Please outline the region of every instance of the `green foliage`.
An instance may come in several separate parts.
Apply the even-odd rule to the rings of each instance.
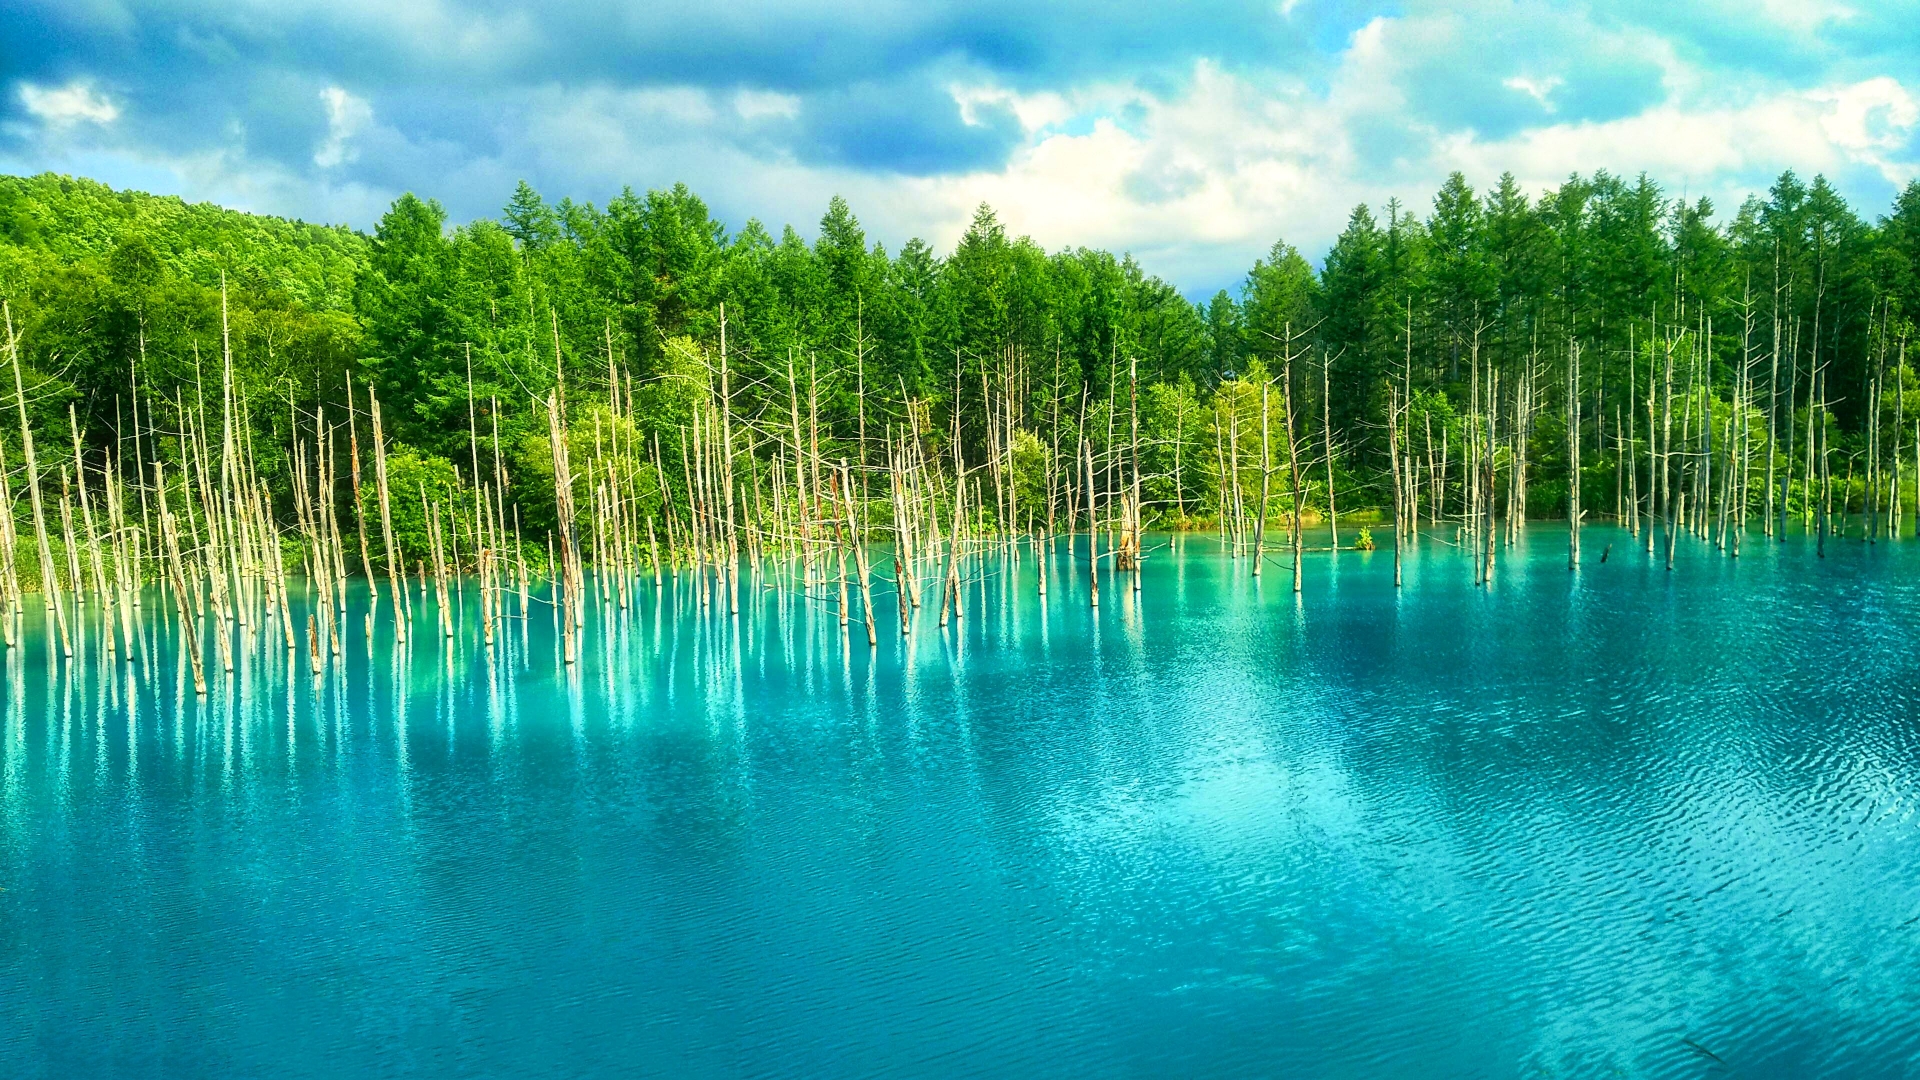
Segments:
[[[1029,515],[1038,520],[1044,520],[1047,497],[1047,482],[1052,461],[1048,450],[1031,431],[1021,430],[1016,432],[1010,454],[1017,511],[1023,519],[1020,524],[1024,527],[1025,520]]]
[[[1804,439],[1810,371],[1821,370],[1836,453],[1857,453],[1868,424],[1887,433],[1920,415],[1920,386],[1901,362],[1920,302],[1920,182],[1907,186],[1877,224],[1854,212],[1824,179],[1786,175],[1722,223],[1708,201],[1675,199],[1651,179],[1596,172],[1530,195],[1508,175],[1482,193],[1454,174],[1419,217],[1397,204],[1355,208],[1319,269],[1290,244],[1275,242],[1239,286],[1194,304],[1128,257],[1084,247],[1047,252],[981,205],[948,255],[912,238],[892,254],[869,237],[847,201],[830,199],[811,238],[749,220],[731,234],[687,187],[619,193],[603,206],[546,199],[521,182],[495,219],[453,225],[436,201],[406,194],[366,234],[153,197],[59,176],[0,177],[0,287],[18,331],[25,404],[49,470],[70,459],[69,408],[94,452],[128,444],[138,409],[145,455],[178,455],[176,433],[190,426],[217,432],[229,354],[243,432],[283,507],[290,510],[289,445],[353,414],[368,441],[367,388],[380,394],[408,556],[425,552],[418,494],[397,473],[450,490],[501,474],[531,538],[554,525],[546,399],[564,386],[576,473],[635,477],[650,515],[670,512],[665,489],[685,491],[682,453],[695,412],[714,400],[724,366],[745,477],[794,452],[793,416],[826,459],[881,465],[887,443],[911,430],[945,459],[953,432],[970,467],[1005,441],[1005,410],[1017,412],[1011,464],[1019,504],[1040,514],[1090,446],[1105,481],[1130,458],[1134,414],[1147,510],[1168,520],[1212,514],[1233,468],[1243,494],[1260,486],[1262,385],[1276,508],[1291,500],[1281,376],[1290,376],[1303,476],[1324,488],[1328,417],[1344,507],[1385,504],[1389,388],[1403,394],[1405,450],[1459,463],[1477,380],[1499,379],[1504,404],[1522,371],[1536,371],[1540,390],[1530,444],[1534,500],[1565,495],[1563,365],[1569,339],[1582,342],[1589,506],[1608,506],[1621,413],[1637,425],[1631,446],[1645,453],[1647,385],[1671,350],[1723,436],[1741,377],[1777,386],[1779,437]],[[1765,396],[1746,403],[1747,430],[1765,433]],[[18,434],[11,423],[0,437],[18,469]],[[608,407],[616,389],[634,418],[616,420]]]
[[[471,527],[473,504],[471,489],[458,478],[453,462],[404,448],[389,454],[387,459],[390,505],[395,541],[409,567],[417,560],[426,560],[431,567],[431,546],[429,528],[432,507],[439,507],[442,528],[450,536],[455,530],[464,535]]]
[[[347,228],[315,225],[134,192],[119,192],[90,180],[43,174],[32,177],[0,176],[0,248],[40,253],[65,266],[97,260],[110,265],[112,278],[124,288],[156,281],[164,272],[207,289],[217,289],[224,274],[231,288],[284,295],[308,310],[349,311],[357,276],[364,263],[367,239]],[[18,296],[20,278],[0,273],[0,290]]]
[[[1146,434],[1142,449],[1143,499],[1160,508],[1161,515],[1177,523],[1192,515],[1206,513],[1214,502],[1219,472],[1214,466],[1213,416],[1201,401],[1193,380],[1184,374],[1174,381],[1154,384],[1144,392],[1141,410],[1141,427]]]

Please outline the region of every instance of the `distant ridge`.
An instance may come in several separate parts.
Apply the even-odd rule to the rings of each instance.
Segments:
[[[50,258],[64,262],[107,257],[133,236],[174,273],[205,286],[218,286],[222,272],[248,286],[278,288],[313,310],[348,310],[355,280],[367,263],[368,237],[345,226],[321,225],[130,190],[119,190],[90,179],[44,173],[31,177],[0,175],[0,256],[0,288],[25,276],[16,264]]]

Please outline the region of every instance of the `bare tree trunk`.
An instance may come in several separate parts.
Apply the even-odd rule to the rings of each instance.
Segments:
[[[1569,569],[1578,569],[1580,560],[1580,529],[1582,513],[1581,498],[1580,427],[1580,376],[1579,371],[1580,349],[1577,341],[1569,340],[1567,426],[1569,465]]]
[[[1337,551],[1339,544],[1334,475],[1334,452],[1331,434],[1330,413],[1330,360],[1323,354],[1323,441],[1326,460],[1328,516],[1331,536],[1330,544]]]
[[[1292,565],[1293,591],[1297,594],[1302,591],[1303,536],[1301,476],[1294,416],[1291,397],[1290,356],[1283,366],[1283,390],[1287,444],[1292,484]]]

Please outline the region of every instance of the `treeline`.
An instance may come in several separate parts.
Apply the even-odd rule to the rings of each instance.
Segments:
[[[1285,523],[1366,509],[1430,517],[1565,515],[1574,459],[1587,516],[1655,514],[1660,491],[1753,475],[1713,496],[1766,517],[1889,506],[1920,437],[1905,346],[1920,302],[1920,183],[1871,221],[1823,181],[1787,175],[1723,220],[1708,201],[1677,199],[1652,180],[1598,172],[1530,198],[1509,176],[1479,193],[1456,173],[1424,209],[1357,207],[1318,269],[1284,241],[1253,264],[1239,290],[1196,304],[1127,257],[1085,248],[1048,252],[980,209],[951,253],[912,239],[894,252],[868,238],[844,200],[830,202],[813,241],[751,221],[731,231],[684,185],[594,204],[546,201],[523,183],[498,216],[451,228],[438,203],[404,195],[370,235],[187,204],[52,175],[0,178],[0,295],[9,302],[25,417],[49,479],[182,458],[182,433],[235,430],[279,514],[296,514],[297,452],[381,400],[403,550],[427,550],[427,505],[490,477],[532,535],[553,528],[557,505],[592,506],[584,496],[555,497],[552,398],[583,476],[623,424],[635,523],[697,513],[687,448],[702,418],[725,414],[727,505],[770,499],[795,462],[850,462],[849,482],[870,498],[904,443],[951,472],[987,467],[1006,492],[975,508],[1009,531],[1064,528],[1126,491],[1149,522],[1249,527],[1248,515]],[[16,501],[25,489],[20,428],[0,424]]]

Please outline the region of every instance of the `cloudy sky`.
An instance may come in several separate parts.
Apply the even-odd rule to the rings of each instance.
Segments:
[[[1131,251],[1193,295],[1230,283],[1280,236],[1318,257],[1355,202],[1398,198],[1424,212],[1438,181],[1456,168],[1481,187],[1509,169],[1535,191],[1577,170],[1651,171],[1677,192],[1712,195],[1727,210],[1784,168],[1825,173],[1872,216],[1920,169],[1920,3],[1806,0],[1616,0],[1595,4],[1477,2],[1367,6],[1309,0],[1161,3],[898,0],[597,3],[573,0],[0,0],[0,172],[59,171],[244,208],[370,228],[391,198],[407,189],[440,198],[457,221],[497,212],[520,177],[549,195],[602,202],[619,190],[688,182],[733,226],[751,216],[811,232],[830,194],[841,193],[890,251],[915,234],[947,247],[981,200],[1047,247],[1087,244]]]

